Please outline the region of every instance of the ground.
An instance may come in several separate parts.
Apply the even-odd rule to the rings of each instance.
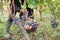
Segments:
[[[38,13],[36,14],[35,15],[35,19],[38,23],[39,21],[39,26],[36,31],[37,32],[31,33],[29,33],[31,40],[60,40],[60,19],[57,19],[59,23],[58,26],[59,27],[53,28],[52,27],[50,22],[51,18],[51,15],[49,14],[43,14],[43,21],[40,21],[40,17]],[[25,39],[22,33],[21,34],[21,29],[19,33],[18,31],[19,29],[16,25],[12,24],[10,31],[13,35],[12,34],[12,39],[15,40],[21,40]],[[8,13],[5,13],[4,16],[4,20],[5,21],[1,22],[1,17],[2,17],[0,13],[0,39],[4,38],[5,33],[5,29],[6,25],[7,22],[6,22],[8,18]],[[18,17],[18,14],[17,15]],[[49,16],[46,16],[47,15]]]

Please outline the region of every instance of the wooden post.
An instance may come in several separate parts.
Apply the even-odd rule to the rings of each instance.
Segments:
[[[40,18],[41,22],[43,20],[42,17],[42,5],[40,5],[40,10],[39,11],[41,20]]]

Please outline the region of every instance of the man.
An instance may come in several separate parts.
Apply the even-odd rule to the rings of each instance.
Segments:
[[[38,24],[35,20],[34,22],[34,16],[33,9],[32,9],[28,7],[28,3],[26,1],[26,8],[28,13],[28,17],[26,21],[25,30],[26,28],[27,32],[35,32],[36,28],[37,30]]]
[[[22,11],[23,14],[25,12],[23,8],[21,11],[21,5],[19,1],[20,0],[9,0],[9,8],[8,9],[9,13],[9,17],[7,21],[6,30],[6,35],[7,33],[6,37],[10,36],[9,35],[9,32],[12,21],[13,21],[16,14],[18,12]],[[20,17],[22,16],[20,13]],[[20,18],[20,19],[21,19],[22,18]]]

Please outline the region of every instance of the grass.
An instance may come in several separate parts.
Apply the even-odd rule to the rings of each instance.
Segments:
[[[40,21],[40,19],[39,13],[35,14],[35,21],[36,19],[39,23],[40,22],[40,23],[39,27],[37,28],[36,32],[32,33],[35,34],[35,37],[40,38],[41,37],[45,38],[45,40],[55,40],[56,37],[56,40],[59,40],[60,39],[60,19],[56,19],[59,20],[59,24],[57,28],[52,28],[51,26],[50,19],[51,15],[49,14],[45,14],[45,15],[45,17],[43,14],[43,21]],[[4,16],[5,14],[5,20],[4,18],[5,21],[4,22],[0,22],[0,38],[5,35],[5,31],[6,23],[8,16],[9,15],[5,13]],[[15,33],[13,32],[14,30],[16,34],[17,32],[17,31],[19,28],[13,25],[12,24],[10,32],[11,32]],[[48,38],[49,38],[51,39],[46,39]],[[48,15],[50,16],[46,16],[47,15]],[[1,14],[0,17],[1,18]],[[58,36],[59,38],[57,38]],[[17,15],[18,17],[18,14]],[[2,19],[0,19],[0,20],[1,20]],[[44,36],[43,37],[43,35],[44,35]]]

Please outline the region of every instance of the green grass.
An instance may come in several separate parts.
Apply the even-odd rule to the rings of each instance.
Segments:
[[[50,21],[51,17],[50,19],[51,15],[49,14],[44,14],[43,17],[44,18],[43,21],[40,21],[40,17],[39,14],[36,14],[35,19],[36,20],[39,22],[40,22],[40,24],[36,31],[35,33],[34,31],[34,33],[36,37],[39,37],[44,34],[41,34],[41,32],[46,33],[45,36],[47,36],[47,39],[49,37],[46,35],[50,35],[49,36],[51,40],[54,39],[54,38],[59,36],[60,39],[60,19],[56,19],[59,20],[59,24],[57,28],[52,28],[51,25]],[[4,22],[0,22],[0,38],[5,35],[5,31],[6,23],[8,22],[6,22],[8,18],[8,14],[5,14],[5,21]],[[12,24],[10,32],[13,32],[14,33],[13,31],[17,31],[15,33],[18,33],[17,32],[18,28],[19,30],[19,28],[13,25]],[[0,17],[1,18],[1,14]],[[17,14],[17,16],[18,16],[18,15]],[[47,16],[46,17],[46,15],[47,15]],[[2,19],[0,19],[0,20],[1,20]]]

